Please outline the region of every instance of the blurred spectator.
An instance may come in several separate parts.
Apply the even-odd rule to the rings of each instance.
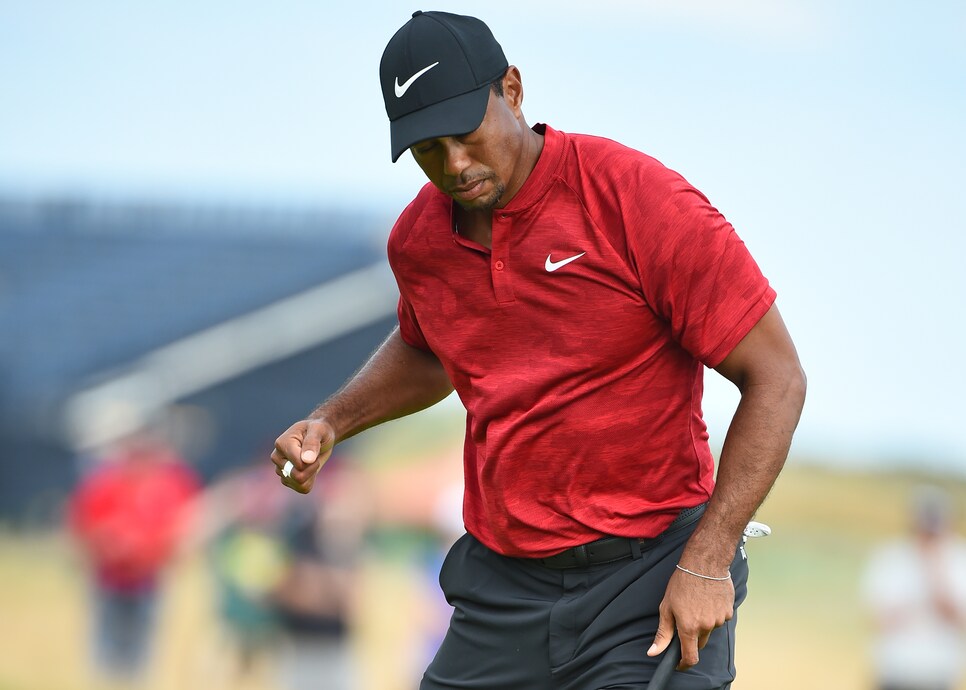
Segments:
[[[402,677],[392,681],[370,672],[369,684],[374,688],[410,688],[418,686],[426,667],[433,659],[446,633],[453,610],[439,588],[438,578],[443,561],[453,543],[464,534],[463,517],[462,446],[454,445],[435,455],[388,465],[373,475],[371,492],[374,506],[373,526],[385,530],[395,549],[406,543],[405,559],[412,570],[404,629],[395,633],[393,643],[394,665]]]
[[[278,630],[270,596],[280,580],[287,562],[278,526],[290,499],[277,490],[277,476],[259,465],[231,471],[214,482],[202,497],[201,527],[194,536],[206,550],[216,591],[217,613],[227,645],[226,653],[217,655],[221,664],[210,670],[209,684],[215,687],[233,687],[244,679],[261,681],[269,660],[275,656]]]
[[[156,625],[157,602],[161,576],[177,550],[189,517],[187,509],[200,486],[197,476],[181,457],[158,437],[148,432],[141,432],[122,441],[111,451],[98,458],[82,478],[69,502],[68,513],[69,526],[91,566],[94,592],[94,661],[99,671],[116,680],[134,681],[142,676],[150,656],[152,638]]]
[[[205,530],[220,602],[220,614],[237,652],[237,682],[270,657],[280,674],[279,684],[286,690],[316,689],[345,690],[355,687],[349,638],[355,562],[358,557],[365,520],[357,507],[365,505],[358,476],[340,457],[328,460],[331,472],[320,491],[304,496],[279,490],[277,474],[260,460],[264,454],[259,454],[257,463],[231,473],[211,486],[205,497]]]
[[[876,632],[873,649],[877,686],[881,690],[953,690],[962,676],[966,654],[966,542],[951,532],[952,506],[947,494],[932,487],[920,490],[912,507],[912,538],[883,546],[874,554],[868,566],[863,585],[864,598],[873,616]]]
[[[348,531],[338,530],[325,500],[316,510],[311,510],[310,500],[307,496],[287,516],[283,533],[290,560],[288,566],[273,592],[272,602],[278,615],[282,631],[280,657],[283,687],[287,690],[313,690],[324,687],[328,690],[350,690],[356,686],[349,641],[354,575],[353,568],[358,556],[359,542],[354,538],[361,533],[350,527]]]

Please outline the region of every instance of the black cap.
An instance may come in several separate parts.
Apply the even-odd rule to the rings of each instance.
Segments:
[[[489,84],[506,72],[508,64],[501,47],[485,24],[477,18],[436,11],[425,12],[417,11],[389,42],[383,54],[380,66],[380,77],[386,110],[390,120],[392,161],[396,161],[406,149],[418,142],[429,138],[464,134],[478,128],[485,115],[489,94]]]

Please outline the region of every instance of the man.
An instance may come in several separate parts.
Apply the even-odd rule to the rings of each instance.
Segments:
[[[178,554],[182,541],[192,526],[192,506],[201,486],[200,477],[156,430],[142,429],[124,439],[96,459],[96,463],[81,478],[67,506],[68,526],[90,564],[93,578],[94,608],[93,645],[95,668],[105,682],[137,682],[146,673],[153,651],[158,620],[159,599],[163,596],[164,575]]]
[[[884,544],[874,551],[867,566],[862,583],[863,600],[872,616],[875,629],[872,650],[877,690],[952,690],[960,686],[966,664],[966,543],[955,531],[954,508],[950,495],[937,487],[920,487],[916,493],[912,507],[912,537]]]
[[[433,405],[455,389],[466,408],[464,519],[468,533],[454,545],[441,571],[441,587],[455,610],[447,635],[420,688],[568,689],[644,688],[675,631],[683,644],[676,688],[727,688],[733,677],[734,612],[743,597],[747,569],[737,547],[743,528],[765,497],[782,466],[804,401],[805,380],[793,344],[773,303],[775,295],[733,230],[700,193],[652,158],[602,138],[568,135],[524,120],[522,78],[481,20],[439,12],[419,12],[390,39],[379,72],[390,125],[394,162],[408,148],[430,181],[400,216],[389,239],[389,257],[400,290],[399,325],[346,386],[279,437],[272,458],[285,485],[306,493],[336,443],[374,425]],[[714,367],[738,386],[742,397],[721,454],[717,482],[700,406],[703,365]]]

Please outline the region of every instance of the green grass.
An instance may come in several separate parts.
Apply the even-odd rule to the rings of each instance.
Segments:
[[[859,580],[868,554],[877,543],[905,532],[907,499],[913,487],[932,479],[913,475],[874,475],[831,471],[802,463],[790,463],[757,518],[773,527],[773,535],[747,544],[752,567],[749,597],[740,614],[736,690],[860,689],[868,686],[870,670],[865,656],[869,630],[858,597]],[[0,690],[100,690],[100,686],[86,680],[86,583],[82,566],[61,534],[0,534]],[[224,650],[212,609],[212,591],[201,559],[193,555],[180,564],[172,577],[162,623],[160,653],[147,688],[154,690],[187,688],[273,690],[270,670],[244,680],[226,681]],[[394,550],[384,561],[371,560],[359,580],[363,587],[358,651],[371,683],[361,690],[410,690],[407,673],[392,666],[405,663],[399,649],[426,594]],[[397,423],[371,433],[352,450],[375,473],[459,445],[463,430],[448,411],[420,414],[414,422]],[[948,478],[940,480],[959,506],[966,506],[966,483]],[[958,531],[966,534],[966,515],[959,515]]]

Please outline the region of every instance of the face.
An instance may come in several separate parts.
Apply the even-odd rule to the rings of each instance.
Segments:
[[[471,211],[485,211],[505,205],[522,184],[527,172],[520,173],[521,150],[524,144],[524,130],[529,131],[519,109],[518,80],[514,84],[510,72],[504,80],[504,97],[497,96],[491,90],[486,114],[480,126],[472,132],[458,136],[441,137],[422,141],[411,147],[413,157],[431,182],[465,209]]]

